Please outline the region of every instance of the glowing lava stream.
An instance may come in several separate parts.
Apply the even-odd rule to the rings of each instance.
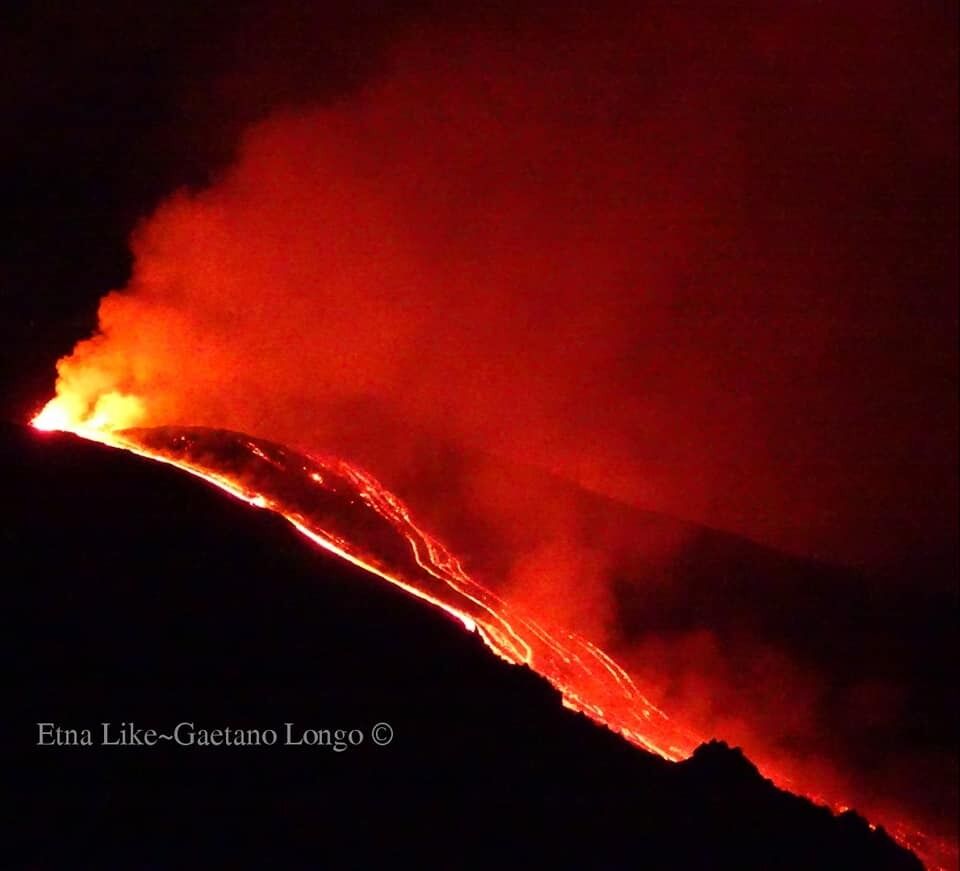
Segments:
[[[564,706],[584,714],[636,744],[669,760],[687,757],[702,739],[676,724],[639,692],[629,675],[594,644],[573,633],[547,626],[516,610],[471,578],[443,545],[418,526],[402,501],[363,470],[339,459],[304,455],[275,444],[237,433],[193,427],[164,427],[110,431],[87,425],[74,425],[40,414],[32,423],[38,429],[62,430],[180,468],[212,484],[255,507],[268,509],[284,517],[304,536],[330,552],[452,615],[469,631],[475,631],[495,654],[511,664],[525,664],[544,677],[561,693]]]
[[[276,444],[234,432],[192,427],[163,427],[110,431],[98,425],[73,423],[53,402],[31,422],[37,429],[64,431],[182,469],[212,484],[252,506],[278,513],[313,543],[453,616],[469,631],[475,631],[492,651],[510,664],[526,664],[559,690],[564,707],[580,712],[645,749],[674,762],[688,757],[703,739],[669,718],[643,695],[626,672],[599,648],[574,633],[544,625],[519,612],[471,578],[443,545],[419,527],[402,501],[363,470],[339,459],[302,454]],[[894,824],[889,829],[899,842],[923,856],[929,867],[953,867],[956,848],[908,825]],[[839,812],[847,808],[804,789],[810,798]],[[795,789],[789,778],[766,771],[775,781]]]

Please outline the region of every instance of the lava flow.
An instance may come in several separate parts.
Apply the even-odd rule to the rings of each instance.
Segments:
[[[564,705],[602,723],[637,745],[673,761],[688,756],[701,739],[676,724],[640,693],[627,673],[596,646],[576,634],[550,626],[517,611],[472,579],[443,545],[418,526],[407,507],[368,473],[340,459],[305,455],[264,440],[237,433],[198,427],[157,427],[109,432],[88,426],[71,429],[77,434],[179,467],[214,484],[250,504],[279,513],[314,543],[454,616],[469,631],[476,631],[492,651],[511,664],[527,664],[561,692]],[[33,423],[40,429],[63,429],[65,421],[39,417]]]
[[[202,427],[173,426],[109,429],[100,415],[78,424],[56,399],[31,421],[36,429],[65,431],[174,466],[199,477],[255,507],[279,513],[312,542],[456,618],[469,631],[475,631],[493,652],[511,664],[525,664],[549,681],[561,694],[563,704],[622,735],[628,741],[671,761],[686,758],[703,739],[667,715],[642,694],[628,673],[588,639],[519,611],[470,577],[457,558],[417,523],[406,505],[368,473],[342,459],[305,453],[241,433]],[[907,824],[894,823],[889,829],[896,840],[922,857],[929,867],[943,868],[954,865],[953,846],[929,837]],[[761,763],[761,770],[773,780],[794,790],[803,785]],[[848,808],[806,788],[808,797],[842,811]],[[111,403],[114,422],[126,420],[120,411],[127,403]]]

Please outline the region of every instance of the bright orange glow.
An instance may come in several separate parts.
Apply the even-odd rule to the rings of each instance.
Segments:
[[[62,392],[48,402],[44,407],[31,421],[31,425],[42,431],[68,431],[82,435],[96,432],[105,433],[135,425],[143,417],[143,403],[136,397],[111,391],[98,397],[92,406],[86,407],[72,392]]]
[[[47,431],[65,430],[70,428],[71,423],[69,415],[57,398],[50,401],[31,421],[31,425],[40,430]]]
[[[495,655],[513,665],[526,665],[545,678],[560,692],[563,707],[584,714],[644,749],[674,762],[687,757],[703,738],[652,704],[624,669],[589,640],[510,605],[469,576],[457,558],[417,523],[407,505],[362,469],[337,458],[306,456],[242,434],[199,428],[179,427],[123,430],[131,410],[143,411],[138,401],[97,403],[87,416],[76,416],[77,405],[54,398],[31,422],[39,430],[62,430],[184,470],[252,506],[280,514],[314,544],[454,617],[469,632],[475,632]],[[946,868],[953,864],[954,846],[931,837],[904,821],[887,821],[891,835],[923,858],[930,868]],[[799,792],[839,813],[849,809],[847,803],[829,798],[762,760],[756,760],[762,772],[784,788]],[[331,508],[378,518],[390,538],[358,537],[348,518],[341,520]],[[325,512],[311,509],[317,498],[324,500]],[[217,463],[218,449],[227,460]]]

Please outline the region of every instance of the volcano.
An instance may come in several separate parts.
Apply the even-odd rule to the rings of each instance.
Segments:
[[[171,468],[68,436],[7,428],[1,433],[9,517],[4,530],[9,572],[5,587],[8,655],[16,702],[5,724],[7,746],[18,750],[10,781],[17,792],[20,824],[6,854],[18,863],[55,868],[64,862],[128,867],[171,860],[228,861],[262,856],[284,865],[412,860],[434,867],[483,860],[576,866],[702,868],[920,868],[916,858],[853,812],[840,815],[776,788],[738,751],[716,742],[704,743],[686,761],[672,762],[598,725],[586,668],[590,650],[567,638],[562,646],[523,651],[533,627],[493,620],[496,603],[467,585],[456,562],[426,535],[414,542],[398,533],[416,528],[377,497],[354,469],[229,432],[171,429],[126,434],[146,451],[163,449],[256,484],[264,501],[283,498],[306,530],[330,540],[365,541],[365,554],[312,547],[274,512],[256,511]],[[367,739],[341,753],[319,746],[182,747],[42,746],[37,728],[43,723],[67,730],[175,729],[185,722],[193,729],[357,731]],[[430,607],[376,577],[376,571],[421,582],[427,571],[439,607]],[[545,677],[511,663],[525,655],[541,674],[563,662],[569,670]],[[386,747],[372,743],[373,726],[388,723],[394,738]],[[655,724],[659,715],[634,697],[642,721]],[[560,707],[562,697],[590,717]]]

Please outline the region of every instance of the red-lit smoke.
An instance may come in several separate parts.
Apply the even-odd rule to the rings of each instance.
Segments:
[[[133,279],[101,302],[99,332],[59,365],[59,414],[113,426],[179,423],[229,428],[359,460],[456,539],[459,519],[481,524],[503,550],[499,591],[601,642],[617,642],[610,574],[615,553],[632,543],[666,562],[688,536],[681,525],[622,530],[594,523],[518,470],[536,466],[632,505],[727,529],[792,552],[877,565],[945,534],[955,519],[954,303],[941,293],[947,276],[917,254],[945,239],[942,184],[952,179],[951,119],[942,113],[944,74],[927,54],[891,75],[905,43],[922,45],[930,24],[908,4],[887,2],[858,11],[805,9],[713,18],[666,12],[613,18],[576,15],[500,28],[422,33],[396,49],[389,73],[335,104],[280,110],[245,134],[236,162],[209,189],[172,195],[135,233]],[[708,633],[644,638],[636,662],[662,665],[665,686],[707,724],[739,729],[748,750],[760,731],[810,737],[809,711],[822,681],[767,644],[727,657]],[[776,706],[760,695],[732,717],[715,709],[737,663],[753,659],[768,686],[789,680],[797,693]]]
[[[890,27],[900,42],[918,37],[892,4],[883,17],[779,15],[774,21],[695,22],[647,16],[612,24],[580,19],[513,35],[432,36],[396,52],[391,74],[337,105],[279,113],[247,133],[237,162],[211,190],[171,198],[137,233],[135,274],[127,289],[104,300],[100,338],[78,350],[63,376],[90,401],[114,389],[145,401],[145,422],[206,421],[298,440],[329,436],[331,404],[364,395],[407,426],[417,423],[452,440],[545,466],[602,492],[798,551],[842,559],[877,561],[922,538],[950,502],[949,353],[916,355],[917,342],[939,342],[928,274],[892,275],[891,259],[909,257],[917,241],[896,208],[917,207],[911,173],[944,171],[935,100],[899,77],[879,76]],[[810,56],[827,26],[834,52]]]

